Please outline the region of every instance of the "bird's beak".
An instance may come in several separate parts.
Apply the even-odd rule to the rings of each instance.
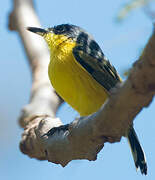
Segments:
[[[43,36],[49,32],[47,30],[35,27],[27,27],[27,31],[28,29],[29,31],[37,34],[41,36]]]

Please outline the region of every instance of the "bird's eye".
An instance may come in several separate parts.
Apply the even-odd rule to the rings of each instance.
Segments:
[[[55,26],[53,30],[54,30],[55,34],[66,34],[70,32],[71,30],[71,26],[67,24],[63,24],[61,25]]]
[[[57,25],[56,30],[60,32],[64,32],[65,30],[64,26],[58,26]]]

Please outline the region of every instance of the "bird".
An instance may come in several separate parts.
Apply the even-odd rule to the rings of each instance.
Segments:
[[[50,62],[48,68],[48,73],[50,81],[52,85],[58,94],[74,109],[82,116],[87,116],[94,113],[98,111],[103,104],[110,95],[110,90],[115,87],[117,83],[123,82],[118,73],[113,65],[109,61],[103,52],[98,44],[90,34],[82,28],[78,26],[70,24],[62,24],[56,26],[45,29],[37,27],[26,27],[29,31],[37,34],[43,37],[47,44],[50,52]],[[147,165],[145,155],[137,136],[132,124],[131,126],[126,134],[131,150],[136,168],[136,169],[140,168],[142,174],[147,174]]]

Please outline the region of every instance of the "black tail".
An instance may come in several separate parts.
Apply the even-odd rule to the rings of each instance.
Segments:
[[[145,157],[144,152],[141,146],[135,131],[133,127],[130,128],[132,129],[130,129],[127,137],[128,139],[129,144],[131,148],[131,150],[135,164],[137,170],[139,167],[141,171],[141,173],[146,175],[147,173],[147,166]]]

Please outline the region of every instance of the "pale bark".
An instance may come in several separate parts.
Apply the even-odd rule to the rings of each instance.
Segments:
[[[32,84],[32,90],[29,104],[23,109],[20,118],[20,124],[24,129],[20,146],[22,152],[34,158],[47,160],[64,166],[73,159],[82,159],[95,160],[99,151],[101,150],[105,142],[116,142],[120,141],[121,137],[126,134],[127,130],[132,123],[137,114],[141,111],[143,107],[146,107],[150,104],[155,93],[155,37],[154,32],[147,45],[138,61],[136,61],[131,70],[128,79],[122,84],[113,89],[110,97],[99,111],[91,116],[78,118],[67,126],[62,126],[60,119],[56,118],[55,114],[62,101],[55,93],[48,79],[48,74],[47,70],[49,59],[49,54],[44,41],[38,36],[29,32],[24,29],[28,26],[32,26],[39,27],[40,25],[34,9],[31,0],[14,0],[14,9],[10,17],[10,29],[18,32],[21,38],[27,54],[32,70],[33,83]],[[50,133],[46,134],[51,128],[60,126],[59,128],[55,128],[50,131]]]

